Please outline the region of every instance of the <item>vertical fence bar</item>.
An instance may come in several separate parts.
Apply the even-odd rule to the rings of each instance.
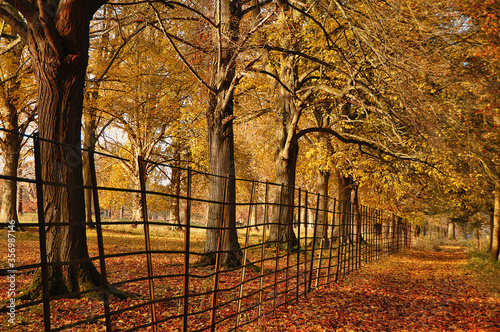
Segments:
[[[333,205],[332,222],[332,226],[330,238],[329,249],[329,260],[328,264],[327,283],[329,284],[331,280],[331,265],[333,249],[334,241],[335,222],[336,204],[336,199],[334,199]]]
[[[377,258],[379,258],[383,255],[383,251],[385,246],[385,242],[387,233],[385,232],[388,230],[384,229],[384,217],[382,211],[377,210],[377,216],[380,222],[381,228],[381,233],[379,241],[379,247],[378,254]]]
[[[371,239],[372,233],[371,222],[369,212],[369,208],[365,206],[365,216],[366,244],[366,262],[370,262],[371,244]]]
[[[322,269],[322,262],[324,254],[325,244],[325,238],[327,242],[328,240],[328,215],[329,211],[328,206],[328,196],[324,195],[325,204],[324,205],[321,212],[322,214],[321,222],[322,222],[321,226],[322,232],[320,242],[320,254],[318,266],[318,271],[315,285],[316,289],[318,287]]]
[[[376,252],[377,248],[378,228],[377,223],[375,217],[373,208],[369,208],[370,218],[372,225],[372,252],[370,258],[371,262],[375,259],[377,251]]]
[[[142,210],[142,216],[143,220],[145,241],[147,266],[150,297],[150,308],[152,319],[153,327],[153,331],[157,331],[156,307],[154,290],[153,269],[152,264],[151,247],[149,227],[148,218],[147,203],[146,190],[146,161],[140,156],[138,159],[139,167],[140,189],[141,200]]]
[[[188,167],[187,172],[187,195],[185,219],[184,245],[185,258],[184,261],[184,268],[183,266],[184,274],[183,297],[182,306],[183,312],[182,329],[184,332],[188,332],[188,324],[189,302],[189,281],[190,247],[190,232],[191,210],[191,196],[192,176],[192,172],[191,167]]]
[[[300,243],[301,239],[301,199],[301,195],[302,191],[300,187],[299,189],[298,198],[298,215],[297,222],[298,220],[297,231],[297,238],[298,246],[296,256],[297,254],[296,261],[296,299],[294,300],[298,301],[300,293],[300,255],[301,247]]]
[[[307,299],[307,274],[308,276],[307,264],[308,260],[307,259],[307,250],[308,245],[307,242],[308,236],[307,238],[308,220],[308,212],[309,214],[308,207],[308,191],[306,191],[305,194],[305,198],[304,209],[305,213],[304,222],[305,227],[304,236],[304,295]]]
[[[352,243],[354,242],[354,205],[350,201],[349,218],[348,224],[349,230],[349,241],[350,245],[349,248],[348,265],[347,274],[350,274],[354,267],[353,267],[356,261],[357,256],[356,258],[357,251],[356,253],[357,246],[356,248],[356,243]],[[353,256],[353,252],[354,250],[354,254]]]
[[[343,240],[343,212],[344,208],[342,204],[343,204],[343,201],[339,201],[339,210],[338,214],[339,226],[338,238],[337,251],[337,265],[335,275],[335,281],[338,281],[341,267],[342,263],[342,253],[341,248]]]
[[[368,240],[368,243],[369,248],[368,255],[368,261],[372,260],[374,233],[375,229],[371,213],[371,208],[367,206],[367,212],[366,210],[367,216],[367,224],[368,230],[367,228],[369,242]]]
[[[320,278],[321,278],[322,262],[324,254],[324,238],[323,236],[320,240],[320,252],[319,257],[317,270],[315,284],[315,288],[317,288],[318,287]]]
[[[261,247],[260,271],[259,282],[259,297],[258,312],[258,316],[261,317],[262,315],[262,310],[263,290],[264,268],[265,251],[266,233],[266,228],[268,224],[268,209],[269,201],[268,203],[269,197],[269,184],[266,180],[265,191],[265,198],[263,222],[263,227]]]
[[[101,274],[102,294],[104,304],[105,316],[106,331],[111,331],[112,329],[110,311],[110,303],[109,298],[110,292],[107,277],[107,273],[104,255],[105,255],[104,244],[102,230],[102,225],[101,220],[97,181],[94,154],[94,149],[90,148],[87,152],[88,154],[90,170],[93,202],[95,214],[95,219],[98,247]]]
[[[346,231],[345,252],[345,260],[343,272],[343,276],[349,274],[350,270],[351,263],[352,257],[352,243],[351,239],[352,231],[352,219],[351,221],[352,216],[351,212],[352,204],[348,201],[346,201],[346,206],[348,206],[346,209],[346,218],[345,223],[346,221],[345,227]]]
[[[376,241],[376,248],[375,259],[378,259],[380,254],[381,246],[381,242],[383,231],[383,226],[380,220],[379,219],[379,214],[377,209],[373,209],[373,211],[374,217],[379,226],[379,233],[377,234]]]
[[[227,206],[227,197],[229,182],[229,177],[225,177],[225,183],[223,197],[223,211],[222,213],[223,217],[222,221],[222,225],[218,239],[215,267],[215,271],[213,288],[212,299],[212,307],[210,323],[210,327],[212,332],[216,332],[216,315],[218,299],[218,291],[220,274],[222,250],[224,241],[226,222],[225,213]]]
[[[317,226],[319,207],[320,195],[318,192],[317,197],[315,216],[313,234],[313,236],[311,245],[312,249],[311,252],[311,258],[309,275],[308,292],[311,292],[312,286],[312,282],[314,266],[315,254],[315,247],[317,232]]]
[[[341,204],[345,207],[342,209],[341,216],[341,225],[342,223],[341,230],[342,234],[341,241],[341,257],[340,272],[345,276],[346,266],[349,262],[347,260],[348,256],[348,240],[349,236],[348,219],[349,216],[347,212],[350,202],[344,200]]]
[[[291,246],[292,242],[291,241],[293,230],[294,201],[295,197],[295,188],[292,188],[292,194],[290,200],[291,204],[289,204],[287,208],[289,213],[287,213],[292,219],[286,221],[287,233],[287,252],[286,259],[285,282],[285,296],[284,303],[287,304],[288,302],[288,292],[289,276],[290,262],[291,250]]]
[[[364,237],[363,236],[364,251],[363,249],[364,255],[364,262],[367,263],[368,261],[368,249],[369,251],[368,244],[368,236],[369,238],[368,231],[369,233],[368,226],[368,221],[367,210],[365,206],[362,206],[362,222],[363,228],[362,226]]]
[[[43,198],[43,189],[42,166],[39,134],[34,132],[33,137],[35,168],[36,194],[37,198],[38,226],[40,246],[40,258],[42,281],[42,288],[43,292],[42,297],[43,304],[44,326],[45,331],[47,332],[51,330],[49,287],[47,253],[46,245],[45,220]]]
[[[236,328],[237,330],[240,324],[241,314],[241,305],[243,294],[243,287],[245,276],[246,269],[249,240],[249,232],[250,228],[251,216],[254,200],[255,185],[255,181],[252,181],[249,209],[248,214],[246,226],[246,231],[244,244],[243,261],[243,266],[241,272],[240,284],[239,289],[239,295],[237,303],[237,310]]]
[[[276,313],[277,293],[279,265],[279,259],[281,243],[281,226],[282,222],[283,202],[283,191],[285,185],[281,184],[280,194],[279,207],[279,213],[277,231],[276,249],[275,262],[274,284],[274,288],[273,293],[274,291],[273,304],[273,315],[277,314]]]
[[[355,214],[353,214],[354,221],[356,224],[356,233],[357,233],[355,238],[356,244],[355,242],[356,248],[356,258],[354,267],[357,269],[361,267],[362,251],[362,211],[360,211],[359,206],[360,205],[354,204],[355,212]]]

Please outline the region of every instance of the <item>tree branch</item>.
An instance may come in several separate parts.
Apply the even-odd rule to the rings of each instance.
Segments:
[[[58,37],[58,33],[52,20],[52,18],[47,18],[42,0],[37,0],[39,11],[39,20],[42,26],[45,33],[45,36],[48,42],[60,60],[64,54],[64,49]]]
[[[25,0],[4,0],[4,2],[10,5],[12,9],[14,9],[22,14],[26,20],[29,20],[35,17],[36,12],[36,8],[29,2]]]
[[[12,6],[3,4],[2,6],[0,3],[0,17],[12,28],[14,32],[18,35],[25,41],[27,37],[27,28],[26,23],[22,19],[22,18],[19,14],[14,11],[16,10]]]
[[[215,90],[206,82],[203,79],[189,63],[187,60],[177,47],[170,35],[169,32],[168,34],[164,25],[156,8],[151,4],[150,5],[150,6],[155,13],[155,15],[160,26],[161,30],[170,43],[176,53],[191,72],[197,79],[198,81],[204,85],[207,89],[213,93],[215,93]]]
[[[432,166],[428,164],[428,162],[420,160],[420,159],[402,155],[388,151],[388,149],[377,144],[376,143],[360,139],[361,138],[347,138],[330,128],[314,127],[310,128],[304,129],[297,133],[297,140],[303,136],[309,133],[316,132],[322,132],[330,134],[342,142],[348,144],[356,144],[361,147],[364,146],[376,151],[380,154],[384,154],[401,160],[409,160],[416,161]]]

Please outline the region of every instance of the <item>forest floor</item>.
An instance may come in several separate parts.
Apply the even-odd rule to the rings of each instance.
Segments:
[[[288,306],[278,311],[275,317],[264,318],[258,326],[249,327],[248,331],[413,331],[500,331],[500,297],[489,290],[470,266],[470,260],[461,247],[443,247],[440,251],[424,250],[408,250],[368,265],[339,282],[328,287],[318,289],[306,298],[302,298],[297,304]]]

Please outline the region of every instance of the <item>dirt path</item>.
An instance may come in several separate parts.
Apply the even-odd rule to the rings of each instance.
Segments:
[[[319,289],[307,298],[300,300],[298,304],[279,310],[278,316],[265,318],[259,326],[254,326],[251,330],[264,331],[451,331],[500,331],[500,299],[486,294],[471,275],[464,269],[465,255],[458,251],[443,251],[439,252],[410,250],[364,267],[360,271],[331,287]]]

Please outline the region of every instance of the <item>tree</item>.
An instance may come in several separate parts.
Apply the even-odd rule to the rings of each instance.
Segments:
[[[23,139],[23,135],[35,118],[35,109],[33,105],[35,97],[32,76],[26,56],[23,52],[25,46],[19,36],[10,33],[9,27],[2,21],[0,28],[0,59],[2,63],[0,70],[0,122],[3,129],[9,130],[1,133],[0,140],[0,151],[4,160],[3,175],[17,178]],[[17,208],[18,184],[16,180],[3,180],[2,203],[0,214],[0,220],[5,222],[14,220],[19,227]]]
[[[460,12],[465,19],[464,28],[475,36],[472,42],[462,46],[464,57],[458,59],[462,75],[460,90],[456,90],[455,97],[459,100],[468,103],[456,108],[461,126],[457,134],[461,136],[459,141],[450,142],[451,146],[456,146],[460,152],[459,156],[467,157],[467,162],[476,174],[478,179],[483,179],[492,200],[491,237],[491,244],[490,255],[495,260],[499,260],[500,247],[500,151],[498,147],[500,143],[500,135],[498,129],[500,125],[499,89],[500,85],[497,78],[500,72],[500,60],[498,54],[500,20],[498,14],[500,7],[500,2],[496,0],[488,1],[463,1],[459,0],[453,2],[454,8]]]
[[[192,89],[192,81],[185,77],[183,68],[174,60],[168,58],[169,49],[166,44],[159,41],[159,33],[154,29],[150,28],[143,31],[139,38],[130,39],[125,49],[109,72],[115,79],[109,82],[103,82],[101,86],[103,91],[99,102],[102,108],[107,109],[113,120],[111,127],[116,129],[124,135],[124,141],[108,139],[107,146],[109,150],[119,152],[121,157],[120,163],[133,182],[133,189],[140,190],[139,158],[161,163],[172,159],[172,152],[168,148],[179,133],[176,129],[182,125],[182,113],[189,112]],[[140,195],[136,194],[133,200],[133,212],[132,221],[142,221],[142,208]],[[145,170],[146,177],[156,166],[150,163]],[[127,31],[120,31],[121,35],[128,35]]]
[[[47,242],[47,261],[56,264],[48,267],[50,294],[62,294],[91,288],[101,284],[100,274],[90,261],[66,265],[61,263],[89,258],[86,238],[84,202],[81,151],[80,152],[83,91],[88,60],[89,38],[89,24],[94,14],[106,1],[91,0],[47,1],[5,0],[0,6],[0,15],[22,39],[29,49],[34,75],[37,81],[38,103],[38,123],[41,142],[41,152],[42,176],[44,181],[64,184],[64,187],[44,186],[44,217],[47,224],[46,230]],[[41,274],[39,270],[25,295],[35,297],[41,294]],[[53,225],[61,222],[67,225]]]
[[[214,2],[212,6],[204,7],[200,4],[197,8],[184,8],[188,15],[192,16],[199,22],[197,40],[190,42],[185,39],[185,31],[181,30],[184,34],[179,37],[166,29],[163,23],[159,24],[179,56],[184,62],[188,68],[206,89],[207,95],[206,117],[208,134],[208,172],[214,175],[209,177],[209,201],[214,202],[225,202],[230,204],[209,203],[206,239],[204,249],[205,254],[196,265],[201,266],[215,263],[215,253],[218,249],[218,241],[223,233],[222,247],[225,252],[222,256],[222,264],[229,266],[240,265],[242,256],[239,247],[236,229],[236,213],[235,204],[236,200],[234,141],[233,121],[235,117],[234,110],[234,92],[242,76],[240,64],[243,60],[241,56],[250,37],[267,18],[262,17],[254,21],[249,20],[247,25],[242,24],[243,19],[259,2],[251,1],[248,8],[243,9],[243,2],[238,0],[219,0]],[[202,74],[199,65],[199,59],[191,57],[186,54],[186,49],[193,49],[203,55],[210,65],[207,72]],[[255,61],[250,60],[244,67],[251,67]],[[203,14],[207,11],[211,11],[210,15]],[[225,227],[225,232],[221,232],[221,227]],[[160,13],[156,11],[160,22]],[[176,46],[182,44],[183,48]]]
[[[113,26],[108,10],[105,6],[102,10],[98,11],[91,25],[90,61],[87,72],[87,76],[84,99],[83,124],[83,147],[88,151],[95,149],[98,139],[113,120],[106,116],[107,110],[98,108],[100,105],[99,100],[102,96],[101,84],[109,78],[109,72],[128,42],[145,28],[144,24],[136,26],[134,30],[125,38],[116,38],[120,35],[119,28],[124,22],[119,18],[115,19],[115,23]],[[92,188],[86,188],[85,195],[86,222],[89,227],[95,227],[92,218]],[[83,170],[84,186],[91,187],[91,168],[89,158],[89,153],[83,153]]]

